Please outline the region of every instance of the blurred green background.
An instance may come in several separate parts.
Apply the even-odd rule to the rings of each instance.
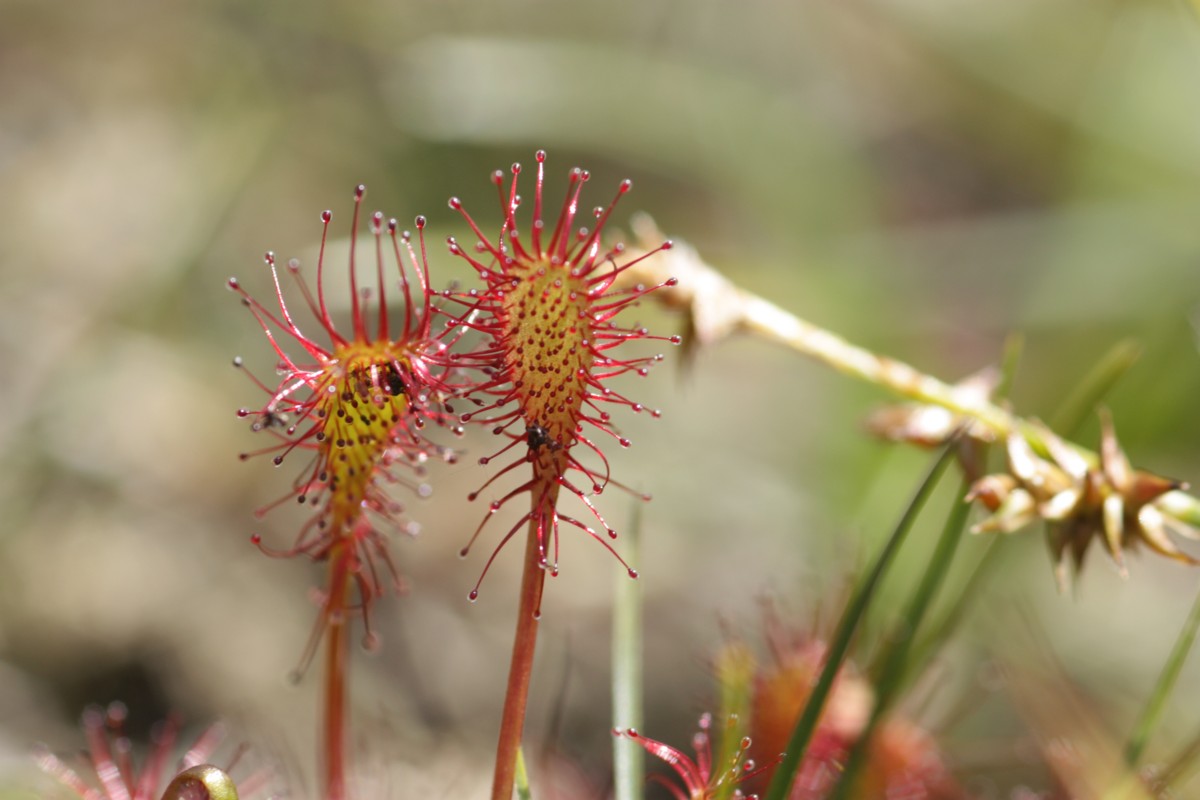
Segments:
[[[265,559],[247,541],[253,532],[284,543],[302,518],[289,507],[256,523],[250,511],[284,491],[298,466],[235,458],[258,443],[233,411],[262,397],[229,363],[238,353],[263,377],[274,362],[254,322],[224,285],[233,273],[259,298],[271,297],[262,251],[313,261],[323,208],[345,223],[355,183],[368,184],[367,205],[403,219],[429,215],[435,285],[464,275],[439,242],[464,230],[445,202],[454,193],[486,226],[499,223],[490,172],[547,148],[551,197],[576,163],[592,170],[587,204],[605,203],[623,177],[635,182],[616,219],[642,209],[736,282],[855,341],[954,380],[998,359],[1007,333],[1023,332],[1027,350],[1012,398],[1020,412],[1048,417],[1094,361],[1124,337],[1138,340],[1144,355],[1110,399],[1121,438],[1137,466],[1200,482],[1200,363],[1193,324],[1200,316],[1200,24],[1184,2],[1127,0],[630,2],[188,2],[39,3],[0,1],[0,407],[0,770],[27,783],[30,742],[78,748],[75,720],[86,702],[127,701],[135,733],[172,708],[197,721],[221,717],[311,786],[317,676],[287,684],[315,613],[306,591],[322,579],[319,566]],[[830,617],[844,579],[898,516],[927,456],[868,440],[860,419],[886,395],[760,342],[740,338],[700,353],[686,374],[669,362],[630,390],[665,417],[619,419],[636,445],[612,456],[616,476],[656,495],[644,512],[639,568],[646,601],[647,733],[683,744],[698,713],[713,704],[708,659],[729,629],[756,641],[761,598],[773,597],[807,626],[815,606]],[[356,660],[356,751],[364,780],[394,796],[473,796],[487,781],[510,644],[519,547],[504,552],[475,606],[465,600],[489,547],[463,562],[455,555],[484,510],[463,500],[486,476],[473,460],[493,443],[475,436],[461,465],[434,472],[435,498],[412,504],[423,534],[393,548],[412,592],[379,604],[383,652]],[[1117,738],[1128,730],[1187,612],[1200,573],[1150,557],[1134,558],[1129,582],[1097,556],[1070,598],[1056,594],[1040,531],[1011,537],[947,657],[936,665],[941,697],[918,708],[983,797],[1038,777],[1036,749],[986,663],[1022,657],[1009,635],[1014,613],[1046,630],[1045,644]],[[593,542],[565,536],[561,576],[549,584],[530,732],[603,784],[608,762],[609,601],[623,570]],[[1190,664],[1152,759],[1195,731],[1200,674]],[[919,570],[941,513],[935,510],[887,591],[899,599]],[[630,500],[610,491],[600,505],[617,528],[631,518]],[[635,314],[662,334],[679,330],[680,320],[646,306]],[[964,544],[959,581],[984,545],[974,537]]]

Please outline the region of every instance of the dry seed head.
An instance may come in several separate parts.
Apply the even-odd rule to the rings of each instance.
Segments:
[[[978,420],[938,405],[926,403],[905,403],[883,406],[870,413],[865,422],[866,430],[876,436],[894,442],[904,442],[927,448],[941,447],[957,437],[956,447],[958,460],[968,478],[974,481],[982,476],[986,467],[987,446],[997,440],[994,431]],[[950,395],[959,407],[974,407],[991,402],[1001,377],[1000,371],[993,367],[987,367],[950,387]]]
[[[1037,454],[1023,436],[1013,433],[1006,442],[1008,472],[986,476],[975,482],[967,499],[979,501],[992,514],[974,526],[973,532],[1014,532],[1039,519],[1045,522],[1059,587],[1065,590],[1072,570],[1079,571],[1092,541],[1098,537],[1123,576],[1127,575],[1123,552],[1143,544],[1159,554],[1187,564],[1200,563],[1175,545],[1169,534],[1200,539],[1200,533],[1172,515],[1159,501],[1168,493],[1185,487],[1183,483],[1133,469],[1120,447],[1109,413],[1102,411],[1100,459],[1097,465],[1089,464],[1082,454],[1042,425],[1038,432],[1048,451],[1046,458]]]
[[[623,246],[602,249],[601,234],[617,202],[631,187],[630,181],[621,182],[616,196],[607,207],[595,208],[593,225],[576,227],[581,192],[590,175],[577,167],[569,173],[567,196],[551,229],[543,216],[544,152],[539,151],[532,215],[528,230],[517,224],[519,163],[512,166],[510,182],[500,170],[493,174],[504,216],[498,235],[489,239],[455,197],[449,206],[460,212],[479,242],[474,249],[449,239],[449,250],[469,262],[486,286],[452,298],[462,309],[451,325],[484,333],[486,341],[477,351],[451,357],[451,364],[478,371],[484,378],[460,389],[477,408],[462,415],[463,420],[483,423],[508,441],[498,452],[479,460],[486,464],[507,453],[513,459],[470,497],[474,499],[497,478],[529,463],[533,476],[491,504],[484,522],[513,498],[527,494],[532,498],[531,509],[505,534],[483,570],[484,574],[501,547],[529,522],[534,522],[543,566],[556,574],[558,524],[565,522],[595,538],[616,555],[608,540],[617,537],[588,499],[614,484],[598,438],[613,438],[624,448],[630,445],[613,424],[611,410],[619,406],[638,413],[647,409],[610,387],[609,380],[628,373],[645,376],[662,355],[621,357],[615,350],[633,340],[679,341],[679,337],[656,337],[640,326],[623,327],[614,320],[620,312],[651,291],[675,282],[671,278],[656,286],[617,287],[618,278],[642,259],[671,246],[669,241],[637,259],[622,261]],[[600,529],[556,511],[561,488],[580,499]],[[483,527],[483,523],[462,552],[465,556]]]
[[[978,421],[940,406],[924,403],[906,403],[885,406],[875,410],[868,417],[865,424],[870,433],[890,441],[905,442],[926,447],[941,447],[962,430],[966,438],[983,443],[995,442],[994,432]],[[960,406],[969,407],[992,401],[992,396],[1000,381],[1000,371],[992,367],[988,367],[956,383],[950,390]]]
[[[370,249],[375,268],[374,290],[359,286],[359,222],[365,187],[356,187],[349,247],[350,326],[345,332],[335,324],[326,296],[327,244],[332,212],[325,210],[314,292],[302,274],[298,260],[285,265],[318,329],[316,337],[304,333],[288,305],[273,252],[265,256],[273,281],[279,311],[269,309],[248,294],[235,277],[228,282],[260,324],[277,357],[278,383],[273,387],[250,376],[270,398],[259,410],[242,409],[237,414],[253,420],[252,428],[277,440],[275,444],[241,456],[272,455],[277,466],[298,450],[310,458],[285,496],[256,512],[260,515],[292,498],[315,510],[288,548],[269,548],[257,535],[253,539],[267,554],[329,560],[345,569],[359,596],[358,605],[368,622],[366,643],[376,642],[367,617],[372,600],[382,592],[381,564],[394,587],[401,584],[389,554],[383,526],[415,533],[415,525],[400,522],[404,507],[387,493],[388,484],[402,484],[421,496],[430,493],[424,477],[428,460],[454,460],[454,451],[430,441],[423,432],[430,423],[443,424],[449,420],[441,405],[445,367],[439,361],[447,346],[430,333],[432,306],[423,232],[425,218],[416,218],[417,241],[378,211],[370,218]],[[388,285],[399,288],[404,312],[399,322],[389,313]],[[310,657],[326,619],[323,614],[304,657]]]

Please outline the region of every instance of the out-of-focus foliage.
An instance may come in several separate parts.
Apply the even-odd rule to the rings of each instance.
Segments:
[[[247,725],[307,762],[315,724],[314,682],[285,684],[311,621],[312,569],[261,558],[248,536],[289,537],[299,513],[254,522],[249,511],[282,492],[294,474],[235,459],[255,442],[232,412],[259,397],[228,360],[272,363],[255,325],[223,285],[233,273],[259,295],[269,292],[261,251],[313,259],[322,209],[347,207],[355,183],[369,185],[367,205],[402,219],[428,214],[432,241],[465,233],[444,202],[453,193],[477,208],[493,202],[485,175],[546,147],[554,169],[588,166],[596,193],[635,179],[618,224],[640,207],[737,282],[860,343],[954,380],[996,360],[1009,330],[1026,332],[1026,356],[1011,399],[1021,412],[1048,418],[1089,366],[1124,336],[1140,340],[1145,355],[1109,400],[1125,449],[1140,467],[1200,483],[1200,360],[1193,323],[1200,313],[1200,24],[1184,2],[1111,0],[715,2],[362,2],[40,3],[0,1],[0,410],[0,672],[0,767],[26,763],[29,741],[73,747],[72,722],[86,702],[127,701],[136,726],[170,708]],[[736,340],[700,354],[689,374],[639,385],[637,395],[666,416],[625,424],[634,445],[614,472],[656,496],[645,512],[640,570],[646,593],[647,725],[682,742],[699,707],[718,619],[748,619],[763,592],[801,604],[832,603],[840,581],[889,525],[924,457],[865,438],[859,424],[881,394],[755,341]],[[497,577],[474,607],[464,600],[481,564],[454,557],[483,511],[463,499],[481,480],[473,458],[434,474],[436,496],[413,507],[424,534],[395,548],[413,592],[381,607],[382,656],[358,662],[355,693],[362,767],[378,785],[470,792],[463,762],[485,770],[500,702],[514,581]],[[1059,658],[1117,732],[1127,731],[1190,604],[1198,572],[1132,556],[1128,583],[1097,562],[1070,597],[1059,597],[1038,536],[1010,539],[958,634],[960,698],[982,696],[972,653],[1005,652],[1004,624],[992,610],[1019,602],[1040,619]],[[607,768],[607,615],[614,565],[565,554],[566,571],[549,585],[532,733],[600,772]],[[1029,774],[1030,747],[991,701],[944,732],[965,766],[986,763],[977,780],[1005,787]],[[459,266],[434,246],[434,283],[463,277]],[[1183,701],[1164,724],[1180,737],[1198,725]],[[888,583],[903,588],[921,567],[915,552]],[[643,321],[667,334],[674,320],[647,306]],[[1194,696],[1200,682],[1184,673],[1179,696]],[[596,547],[582,537],[564,537],[567,550]],[[967,564],[983,546],[973,538],[961,550]],[[475,455],[492,445],[482,436],[464,444]]]

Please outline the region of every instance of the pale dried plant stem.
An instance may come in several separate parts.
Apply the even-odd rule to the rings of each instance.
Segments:
[[[1002,438],[1015,430],[1025,435],[1035,447],[1045,447],[1036,428],[994,404],[971,397],[965,397],[953,387],[902,362],[879,355],[850,343],[829,331],[798,318],[768,301],[753,295],[742,293],[740,319],[744,330],[777,342],[797,352],[813,357],[842,372],[884,387],[904,397],[923,402],[935,404],[977,420]]]
[[[1049,454],[1041,428],[972,393],[962,391],[903,362],[879,355],[850,343],[833,333],[803,320],[760,297],[738,290],[739,322],[742,329],[816,359],[842,372],[883,387],[903,397],[920,402],[934,404],[977,421],[1001,438],[1015,432],[1024,437],[1036,451],[1043,455]],[[1161,507],[1180,520],[1195,525],[1200,524],[1200,501],[1183,491],[1171,491],[1159,498]],[[1071,444],[1092,466],[1099,463],[1099,457],[1090,450]]]
[[[1042,428],[981,397],[979,393],[954,387],[903,362],[883,356],[849,342],[829,330],[806,321],[767,300],[741,288],[701,260],[694,250],[676,239],[674,248],[657,258],[638,261],[637,266],[622,276],[625,283],[661,283],[667,276],[679,278],[677,285],[655,292],[651,297],[669,308],[681,309],[690,315],[697,345],[711,344],[739,331],[749,333],[820,361],[841,372],[882,387],[900,396],[921,403],[933,404],[975,420],[1001,439],[1016,431],[1042,456],[1050,456]],[[1156,503],[1167,513],[1184,522],[1200,526],[1200,500],[1182,491],[1171,491],[1159,498]],[[662,235],[646,217],[634,221],[638,237],[643,243],[661,240]],[[1097,453],[1070,443],[1093,467],[1100,462]],[[644,251],[630,247],[625,256],[635,261]]]

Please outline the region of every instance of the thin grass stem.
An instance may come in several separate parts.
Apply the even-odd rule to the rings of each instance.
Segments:
[[[1133,340],[1123,340],[1115,345],[1094,365],[1063,402],[1052,420],[1051,427],[1065,438],[1073,437],[1086,420],[1092,416],[1100,402],[1135,363],[1140,355],[1140,348]]]
[[[985,576],[996,562],[995,556],[1000,538],[989,538],[983,554],[977,562],[953,601],[947,604],[947,609],[941,618],[927,626],[928,633],[918,639],[911,647],[909,658],[911,663],[927,664],[953,631],[957,628],[975,596],[985,583]],[[1011,333],[1006,338],[1001,359],[1000,378],[993,394],[999,402],[1009,397],[1015,383],[1020,361],[1024,350],[1024,337],[1017,333]],[[918,635],[915,629],[911,635]]]
[[[851,752],[841,778],[832,796],[833,800],[844,800],[849,797],[858,776],[868,757],[872,735],[892,706],[910,669],[910,658],[916,634],[939,589],[943,584],[963,535],[970,507],[964,500],[970,484],[964,482],[957,496],[958,500],[951,508],[944,527],[923,577],[914,593],[904,614],[896,623],[892,636],[888,637],[889,647],[884,653],[876,686],[876,698],[871,717]]]
[[[517,752],[515,778],[515,782],[516,792],[518,800],[532,800],[532,792],[530,786],[528,774],[522,748],[519,747]]]
[[[975,598],[984,587],[992,570],[997,567],[1001,538],[991,537],[986,542],[984,552],[962,584],[962,588],[952,600],[944,604],[946,609],[942,616],[927,626],[928,633],[920,637],[912,649],[910,660],[914,663],[930,663],[940,647],[958,627]]]
[[[766,795],[766,800],[785,800],[802,762],[838,672],[847,654],[850,644],[883,576],[894,559],[925,502],[953,457],[957,443],[956,439],[945,447],[917,490],[894,530],[877,557],[870,571],[861,579],[844,612],[833,635],[822,671],[789,740],[786,752],[775,772]]]
[[[747,722],[750,718],[756,671],[755,660],[749,649],[742,641],[732,641],[722,647],[713,665],[713,670],[717,677],[719,692],[718,708],[720,724],[714,752],[713,763],[718,765],[734,763],[739,757],[742,738],[748,735]],[[742,797],[735,781],[720,781],[711,793],[711,800],[728,800]]]
[[[615,730],[640,729],[642,724],[642,600],[640,583],[621,573],[617,579],[614,596],[612,661],[613,679],[613,722]],[[644,750],[636,741],[623,736],[613,736],[614,777],[614,800],[642,800],[645,783]],[[635,503],[633,516],[626,535],[625,553],[632,564],[637,560],[640,540],[641,506]]]
[[[1130,769],[1134,769],[1138,766],[1149,738],[1158,725],[1170,694],[1174,687],[1184,663],[1194,643],[1200,624],[1200,595],[1198,595],[1186,619],[1173,648],[1165,663],[1151,696],[1138,722],[1135,726],[1124,751],[1125,762]]]
[[[1200,757],[1200,733],[1198,733],[1169,760],[1166,765],[1156,777],[1157,787],[1164,792],[1178,789],[1195,773]]]

